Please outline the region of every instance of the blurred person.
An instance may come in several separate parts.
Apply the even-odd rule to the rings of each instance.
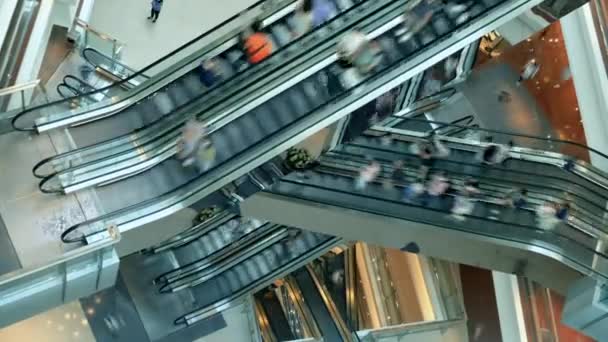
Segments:
[[[520,86],[523,81],[529,80],[535,77],[538,72],[540,68],[540,66],[536,61],[535,59],[532,59],[526,63],[522,69],[522,71],[518,80],[516,83],[517,86]]]
[[[394,161],[392,166],[393,168],[391,172],[390,178],[387,178],[384,183],[384,187],[387,189],[392,189],[399,184],[405,183],[404,163],[401,159],[396,161]]]
[[[273,45],[270,38],[262,29],[262,23],[259,21],[255,21],[251,26],[245,29],[242,35],[244,50],[247,56],[248,62],[252,64],[256,64],[259,63],[270,56],[273,51]]]
[[[513,147],[513,143],[511,140],[505,147],[505,145],[493,143],[493,137],[486,137],[485,141],[487,144],[482,151],[479,152],[476,157],[481,163],[489,165],[495,165],[503,163],[510,155],[510,151]]]
[[[163,0],[152,0],[151,3],[151,13],[149,17],[146,19],[150,20],[154,23],[156,22],[158,18],[162,8],[163,2]]]
[[[365,76],[379,66],[383,60],[382,51],[379,45],[372,40],[368,39],[366,35],[359,31],[351,31],[343,36],[338,45],[337,49],[338,59],[342,61],[342,65],[347,66],[352,66],[361,76]]]
[[[408,3],[402,26],[395,32],[400,42],[405,42],[409,40],[429,23],[438,7],[438,1],[434,0],[415,0],[410,3]]]
[[[360,169],[359,174],[355,182],[355,190],[363,190],[367,187],[368,183],[374,181],[377,177],[381,170],[380,164],[376,160],[371,160],[369,163]]]
[[[508,207],[519,209],[523,209],[528,206],[529,202],[528,201],[528,190],[524,188],[519,189],[514,189],[510,191],[506,194],[502,200],[502,204]]]
[[[565,195],[565,199],[560,203],[556,205],[556,218],[563,222],[567,221],[571,207],[571,197],[567,192]]]
[[[450,186],[450,182],[443,171],[440,171],[432,175],[428,183],[427,183],[425,195],[423,201],[423,205],[428,205],[432,207],[438,207],[438,203],[440,198],[445,195],[448,190]]]
[[[480,192],[479,187],[479,181],[473,178],[467,178],[464,182],[463,187],[458,193],[455,197],[451,210],[452,216],[459,220],[464,220],[466,215],[470,215],[473,211],[475,207],[475,197],[479,195]]]
[[[403,189],[403,201],[407,203],[410,203],[416,199],[423,194],[425,189],[424,184],[424,178],[417,178],[416,180],[405,187]]]
[[[557,211],[556,208],[556,203],[550,201],[546,201],[536,209],[536,220],[539,227],[544,230],[553,230],[559,221],[559,220],[556,216]]]
[[[190,119],[184,126],[182,130],[182,134],[177,144],[177,158],[182,160],[182,165],[185,167],[192,165],[196,160],[197,155],[200,145],[201,140],[206,136],[207,132],[205,125],[195,119]]]
[[[217,153],[214,145],[211,139],[205,138],[201,140],[197,153],[198,155],[198,167],[200,172],[205,172],[211,168],[215,162],[216,154]]]
[[[302,0],[297,3],[295,12],[293,18],[293,26],[292,24],[294,38],[298,38],[311,31],[313,27],[313,12],[312,14],[313,0]]]
[[[301,0],[297,5],[295,17],[295,35],[298,37],[323,24],[337,15],[338,11],[332,1],[328,0]]]

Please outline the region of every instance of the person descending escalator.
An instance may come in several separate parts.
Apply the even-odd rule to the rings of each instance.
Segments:
[[[450,151],[435,133],[432,133],[430,137],[425,141],[421,141],[411,145],[410,152],[417,155],[421,162],[419,170],[419,177],[426,178],[433,165],[436,158],[444,158],[449,157]]]
[[[342,37],[337,47],[338,61],[341,66],[346,69],[342,74],[342,83],[347,89],[356,85],[364,78],[380,66],[383,61],[382,49],[375,41],[368,39],[366,35],[359,31],[350,31]]]
[[[245,29],[242,35],[244,50],[247,56],[248,62],[252,64],[256,64],[259,63],[270,56],[273,51],[273,44],[268,34],[264,33],[262,29],[262,25],[260,21],[255,21],[251,26]]]
[[[524,188],[519,189],[514,189],[508,192],[502,200],[502,204],[508,207],[519,209],[524,209],[529,205],[528,196],[528,190]]]
[[[417,199],[424,193],[425,189],[424,182],[424,178],[417,178],[415,181],[403,188],[403,195],[402,200],[407,203],[412,203]]]
[[[475,197],[479,195],[480,192],[479,187],[479,182],[475,179],[471,178],[467,178],[464,183],[462,188],[455,197],[451,211],[453,217],[459,220],[464,220],[466,215],[470,215],[473,211],[475,207]]]
[[[405,183],[406,178],[404,170],[404,162],[401,160],[397,160],[393,162],[390,178],[387,178],[384,183],[384,187],[388,190],[395,188],[395,187]]]
[[[200,172],[205,172],[210,169],[213,165],[215,161],[216,155],[216,150],[212,140],[208,138],[202,139],[197,153],[198,159],[198,167]]]
[[[557,217],[557,204],[551,201],[547,201],[537,208],[536,213],[536,220],[539,227],[544,230],[553,230],[559,222],[559,220]]]
[[[378,162],[374,160],[370,160],[369,163],[360,169],[359,174],[355,182],[355,190],[363,190],[367,187],[368,183],[372,182],[376,179],[379,174],[381,170],[381,166]]]
[[[408,3],[402,26],[395,32],[400,42],[405,42],[411,39],[416,34],[422,30],[430,21],[435,13],[438,9],[438,0],[416,0]]]
[[[450,187],[450,184],[449,180],[446,176],[444,171],[438,171],[437,173],[433,174],[427,184],[426,191],[425,195],[423,199],[423,205],[427,205],[433,208],[438,208],[439,206],[440,200],[446,193]]]
[[[329,0],[301,0],[297,5],[294,17],[294,38],[297,38],[305,34],[336,16],[338,12],[334,4]]]
[[[492,137],[486,137],[485,141],[486,145],[484,149],[477,154],[476,159],[480,161],[482,164],[491,165],[496,165],[501,164],[510,157],[510,152],[513,147],[513,142],[511,141],[506,145],[494,143]]]
[[[195,163],[201,142],[207,134],[207,130],[204,124],[195,119],[191,119],[183,126],[182,133],[177,145],[177,158],[182,161],[182,165],[185,167],[189,166]]]

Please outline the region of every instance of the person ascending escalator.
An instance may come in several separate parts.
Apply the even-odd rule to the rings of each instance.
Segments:
[[[196,161],[197,155],[201,142],[207,133],[205,125],[195,119],[191,119],[183,126],[182,133],[177,145],[177,158],[182,161],[182,165],[185,167],[192,165]]]
[[[261,22],[257,21],[243,31],[243,41],[244,49],[250,64],[255,64],[259,63],[270,56],[273,51],[273,45],[269,36],[262,31],[262,26]]]
[[[413,36],[419,32],[428,24],[429,24],[434,14],[443,6],[446,12],[449,16],[453,17],[456,23],[459,24],[467,20],[466,9],[467,11],[469,1],[454,1],[422,0],[416,0],[408,3],[404,16],[403,26],[395,32],[398,37],[400,42],[404,42],[410,40]]]
[[[299,37],[303,35],[334,17],[338,12],[334,4],[329,0],[301,0],[297,5],[294,17],[294,26],[293,24],[295,38]]]

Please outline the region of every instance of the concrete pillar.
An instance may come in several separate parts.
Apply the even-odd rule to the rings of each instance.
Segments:
[[[563,323],[599,341],[608,341],[608,288],[599,284],[594,280],[590,278],[583,278],[575,283],[568,292],[562,316],[562,323]]]
[[[498,310],[501,332],[503,341],[516,342],[526,342],[528,341],[518,282],[517,276],[503,272],[493,271],[492,273]]]
[[[608,81],[607,70],[602,58],[603,52],[597,39],[597,33],[593,21],[593,15],[589,5],[585,5],[564,17],[561,21],[563,34],[570,64],[570,68],[579,105],[579,111],[581,115],[588,146],[600,151],[608,151],[608,117],[606,113],[608,113]],[[593,164],[603,170],[608,172],[608,160],[592,153],[590,157]]]

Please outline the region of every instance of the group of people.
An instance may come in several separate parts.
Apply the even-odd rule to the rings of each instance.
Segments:
[[[390,173],[382,182],[385,189],[397,188],[401,190],[401,199],[407,203],[414,203],[445,211],[446,202],[451,206],[449,210],[455,219],[463,220],[474,211],[476,202],[481,194],[478,180],[473,177],[467,177],[457,186],[456,182],[450,179],[444,171],[440,170],[432,171],[436,159],[450,156],[450,150],[441,141],[437,135],[433,135],[429,138],[411,145],[409,152],[416,155],[419,161],[418,171],[415,180],[408,184],[404,168],[405,163],[401,160],[394,161],[390,169]],[[537,225],[541,228],[547,230],[553,229],[559,222],[567,220],[570,208],[569,196],[565,195],[566,199],[560,203],[548,201],[536,208]],[[501,165],[509,158],[513,143],[501,144],[493,142],[492,138],[488,136],[485,140],[484,148],[477,153],[475,159],[477,163],[487,166]],[[517,188],[510,191],[493,201],[497,205],[520,210],[531,209],[527,188]],[[371,159],[359,171],[354,186],[357,191],[364,191],[369,183],[376,181],[381,174],[382,166],[378,161]],[[447,195],[454,200],[445,201]]]

